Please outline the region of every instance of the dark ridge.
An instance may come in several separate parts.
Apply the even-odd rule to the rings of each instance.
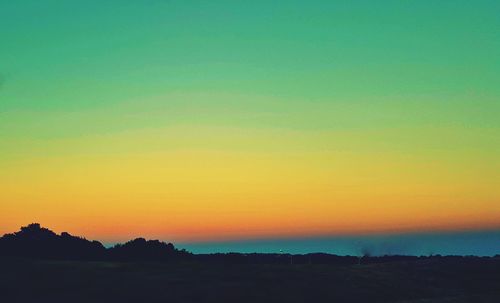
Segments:
[[[0,238],[0,254],[8,256],[30,257],[48,259],[94,260],[99,259],[105,254],[106,250],[100,242],[86,240],[85,238],[73,236],[66,232],[64,232],[59,235],[48,229],[40,226],[40,224],[34,223],[21,228],[21,230],[12,234],[7,234]]]
[[[361,257],[353,256],[341,256],[324,253],[296,254],[252,253],[229,253],[193,254],[183,249],[179,250],[171,243],[167,243],[156,240],[147,240],[143,238],[138,238],[122,244],[118,244],[113,247],[107,249],[99,241],[90,241],[82,237],[73,236],[64,231],[59,235],[37,223],[33,223],[20,229],[20,231],[10,234],[6,234],[0,238],[0,256],[20,257],[38,259],[62,260],[140,262],[174,262],[186,260],[218,264],[331,264],[344,265],[371,264],[395,262],[409,262],[419,260],[424,260],[444,262],[459,262],[466,259],[470,261],[479,262],[492,259],[499,260],[500,256],[491,257],[461,256],[413,256],[389,255],[376,257],[365,255]]]
[[[37,223],[33,223],[25,227],[21,227],[20,231],[11,234],[7,234],[0,238],[0,255],[5,256],[24,257],[40,259],[75,260],[108,260],[127,261],[131,260],[156,261],[166,261],[183,257],[188,257],[190,254],[185,251],[178,250],[170,243],[166,243],[158,241],[147,241],[141,238],[107,249],[99,241],[90,241],[82,237],[73,236],[66,232],[63,232],[59,235],[48,229],[42,227]]]
[[[122,244],[118,244],[108,250],[109,257],[114,260],[125,261],[142,261],[146,260],[148,261],[152,260],[157,261],[167,261],[176,260],[184,258],[188,258],[191,254],[183,250],[177,250],[172,243],[167,243],[156,240],[146,240],[143,238],[138,238]]]

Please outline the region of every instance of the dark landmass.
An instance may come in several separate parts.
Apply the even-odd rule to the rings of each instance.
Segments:
[[[0,237],[0,302],[7,302],[412,302],[416,303],[433,302],[500,302],[500,257],[446,256],[415,257],[411,256],[393,256],[371,257],[339,256],[319,253],[302,255],[276,254],[193,254],[175,248],[173,244],[139,238],[111,248],[105,248],[101,243],[63,233],[59,235],[37,224],[31,224],[20,231]]]

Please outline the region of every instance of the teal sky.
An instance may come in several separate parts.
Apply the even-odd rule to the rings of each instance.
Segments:
[[[3,1],[0,5],[0,75],[3,80],[0,109],[10,115],[2,117],[6,136],[71,137],[92,133],[98,134],[148,127],[201,124],[214,126],[261,127],[295,129],[385,129],[425,127],[447,127],[499,128],[500,28],[498,1],[289,1],[283,3],[276,1],[171,1],[150,0],[146,1]],[[168,117],[152,114],[167,109],[171,113]],[[157,99],[163,95],[171,95],[168,101]]]
[[[258,95],[269,95],[295,102],[367,101],[367,95],[370,99],[411,97],[440,96],[444,102],[452,98],[480,98],[487,113],[488,102],[496,103],[499,93],[498,81],[500,40],[499,3],[495,1],[305,1],[253,1],[249,4],[238,1],[4,1],[0,4],[2,45],[0,55],[4,86],[2,110],[79,110],[170,91],[205,91]],[[458,102],[461,109],[467,105]]]

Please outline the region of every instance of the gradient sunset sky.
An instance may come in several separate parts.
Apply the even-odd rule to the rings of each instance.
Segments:
[[[0,233],[10,232],[35,221],[51,228],[106,241],[119,241],[137,236],[187,242],[191,241],[258,238],[500,228],[500,1],[186,1],[149,0],[141,1],[0,1]]]

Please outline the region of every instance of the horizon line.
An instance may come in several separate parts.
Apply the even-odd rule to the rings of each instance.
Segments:
[[[494,225],[482,227],[476,226],[472,226],[456,229],[449,228],[423,229],[390,229],[369,231],[351,232],[328,232],[308,234],[298,234],[294,235],[290,234],[278,234],[266,236],[252,236],[242,237],[230,236],[226,237],[181,241],[170,239],[166,236],[156,236],[148,237],[145,235],[133,236],[126,238],[118,239],[114,240],[103,238],[88,236],[71,232],[67,230],[59,231],[35,221],[30,223],[21,225],[18,230],[4,233],[2,236],[14,233],[18,231],[23,227],[33,224],[39,224],[41,228],[46,228],[60,235],[65,232],[75,236],[84,238],[88,240],[97,241],[109,245],[113,245],[127,242],[139,238],[143,238],[147,240],[156,240],[165,241],[173,243],[188,244],[232,243],[281,240],[296,240],[319,239],[336,238],[340,239],[345,238],[362,238],[391,237],[421,235],[445,235],[454,234],[477,233],[500,232],[500,225]]]

